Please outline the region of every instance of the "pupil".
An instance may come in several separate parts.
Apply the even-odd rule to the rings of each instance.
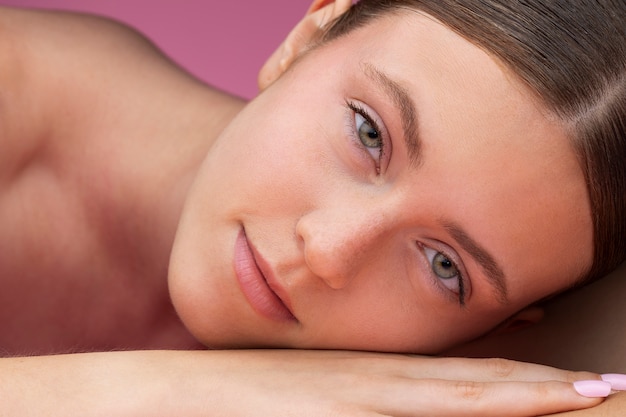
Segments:
[[[438,253],[433,260],[433,269],[437,276],[443,279],[448,279],[456,277],[459,273],[454,264],[451,260],[441,253]]]
[[[379,135],[378,131],[371,126],[368,122],[364,122],[361,126],[358,132],[362,135],[366,135],[368,139],[370,139],[374,140],[378,139]]]

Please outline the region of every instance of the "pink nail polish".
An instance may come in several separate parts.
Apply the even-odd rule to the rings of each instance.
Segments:
[[[602,380],[610,383],[613,390],[626,390],[626,375],[622,374],[603,374],[601,376]]]
[[[574,388],[580,395],[593,398],[600,397],[607,397],[611,392],[612,387],[610,383],[605,381],[597,380],[583,380],[581,381],[577,381],[573,383]]]

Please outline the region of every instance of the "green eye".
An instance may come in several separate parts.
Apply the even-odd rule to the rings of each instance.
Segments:
[[[347,106],[351,110],[352,118],[350,121],[352,138],[355,145],[361,149],[367,151],[374,161],[375,165],[376,173],[379,174],[383,164],[383,160],[386,153],[384,149],[386,145],[385,131],[380,129],[380,126],[374,118],[370,115],[371,110],[368,110],[365,106],[358,103],[347,102]]]
[[[433,258],[431,264],[433,272],[441,279],[449,279],[457,277],[460,274],[455,264],[441,252],[438,252]]]
[[[459,267],[457,262],[462,262],[454,260],[443,252],[431,248],[421,244],[419,244],[428,261],[433,279],[442,286],[456,295],[459,303],[462,307],[465,303],[466,292],[465,283],[465,278]]]
[[[358,113],[355,113],[355,120],[357,128],[359,139],[363,144],[365,146],[369,148],[380,148],[382,145],[382,140],[378,131],[364,116]]]

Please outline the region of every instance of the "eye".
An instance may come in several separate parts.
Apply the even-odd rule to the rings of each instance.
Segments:
[[[377,173],[379,173],[383,164],[383,160],[386,156],[386,149],[385,134],[379,125],[371,115],[370,111],[367,110],[365,105],[353,102],[348,102],[347,104],[354,118],[350,121],[351,127],[356,143],[371,156],[375,163]]]
[[[379,155],[382,151],[383,144],[381,136],[376,127],[373,126],[372,123],[361,114],[357,112],[355,115],[355,125],[358,137],[362,144],[367,148],[374,149],[378,149],[378,151],[370,151],[370,152],[374,158],[379,159]]]
[[[433,275],[450,291],[458,295],[460,305],[464,305],[465,301],[465,290],[463,277],[459,268],[453,260],[444,253],[425,246],[422,246],[424,252],[429,262]]]

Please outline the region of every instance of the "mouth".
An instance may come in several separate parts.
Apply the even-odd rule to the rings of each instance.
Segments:
[[[288,306],[289,304],[283,289],[276,280],[269,265],[250,243],[242,227],[237,237],[235,245],[234,267],[238,283],[249,304],[256,312],[265,317],[277,322],[297,321],[291,310]]]

